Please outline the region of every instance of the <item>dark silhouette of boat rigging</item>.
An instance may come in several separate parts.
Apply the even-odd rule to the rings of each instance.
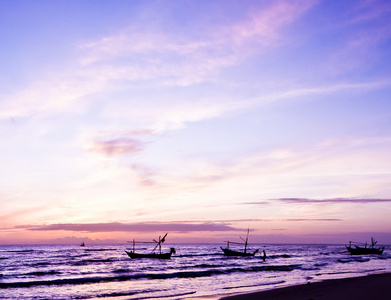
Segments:
[[[125,251],[129,257],[133,259],[138,258],[145,258],[166,259],[170,259],[172,254],[176,254],[175,248],[170,248],[170,252],[162,253],[161,244],[165,242],[165,239],[168,233],[166,233],[162,239],[159,235],[159,239],[158,241],[154,239],[153,238],[153,242],[137,242],[134,240],[132,241],[133,245],[133,247],[132,251],[129,251],[125,250]],[[155,243],[156,245],[152,251],[151,253],[136,253],[135,250],[135,244],[137,243]],[[132,242],[127,242],[130,243]]]
[[[378,254],[382,254],[384,250],[384,247],[375,247],[376,243],[377,245],[377,240],[376,242],[372,236],[371,240],[371,244],[369,245],[365,242],[366,243],[353,242],[355,245],[352,246],[352,241],[349,242],[349,246],[345,246],[348,251],[353,255],[359,255]]]
[[[227,246],[226,248],[220,247],[226,256],[235,256],[246,257],[255,256],[255,254],[259,252],[259,249],[257,249],[253,252],[246,252],[249,250],[247,249],[248,241],[249,230],[248,228],[246,239],[243,239],[241,236],[240,238],[244,241],[239,243],[238,242],[234,242],[226,241],[227,242]],[[229,249],[229,244],[244,245],[244,250],[242,251],[240,251]],[[262,258],[265,262],[266,257],[266,253],[264,249]]]

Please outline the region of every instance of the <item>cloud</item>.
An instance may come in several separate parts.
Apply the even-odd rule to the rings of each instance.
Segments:
[[[223,24],[212,24],[198,25],[195,30],[196,38],[193,31],[189,30],[182,32],[168,28],[158,22],[158,26],[150,26],[146,27],[144,23],[140,25],[136,22],[121,32],[95,40],[79,45],[83,54],[79,61],[84,68],[89,67],[94,74],[100,74],[108,79],[123,79],[131,81],[146,80],[156,80],[164,85],[179,85],[186,86],[203,81],[223,68],[236,64],[254,52],[251,48],[259,50],[275,45],[281,36],[279,32],[283,26],[287,26],[308,11],[317,2],[311,1],[280,1],[261,8],[254,8],[251,14],[236,22],[228,21]],[[199,26],[211,26],[214,30],[203,30],[201,35]]]
[[[37,114],[42,114],[64,112],[68,112],[79,113],[85,110],[88,101],[82,98],[92,93],[96,93],[105,89],[104,84],[90,78],[82,78],[74,75],[79,71],[74,69],[70,72],[75,76],[70,75],[64,70],[55,76],[48,77],[43,80],[31,82],[29,86],[22,88],[12,94],[5,95],[0,103],[0,118],[21,117],[31,116]]]
[[[331,219],[286,219],[283,221],[298,222],[308,222],[319,221],[323,222],[324,221],[328,222],[331,221],[329,222],[340,221],[344,221],[341,219],[329,218]]]
[[[105,140],[98,140],[94,142],[92,146],[89,150],[95,152],[103,154],[107,156],[111,156],[123,154],[132,154],[144,150],[143,143],[137,140],[129,138],[117,138],[119,139]]]
[[[113,223],[96,223],[80,224],[74,223],[56,224],[44,225],[40,226],[28,225],[16,226],[17,229],[25,229],[33,231],[68,231],[91,232],[95,233],[100,232],[151,232],[164,231],[179,232],[206,231],[210,232],[219,231],[242,231],[243,229],[230,226],[228,224],[206,223],[161,223],[157,222],[149,223],[121,223],[115,222]]]
[[[391,199],[375,199],[371,198],[365,199],[343,198],[321,199],[296,198],[280,198],[276,199],[271,199],[271,201],[279,201],[287,203],[302,204],[327,204],[325,203],[337,204],[344,203],[353,204],[362,203],[360,204],[380,203],[391,202]],[[240,203],[238,204],[247,205],[267,205],[271,204],[271,202],[265,201],[259,201],[257,202],[246,202]]]
[[[370,80],[359,82],[345,82],[333,84],[313,86],[309,87],[298,87],[291,89],[285,89],[268,95],[264,95],[258,98],[253,99],[250,103],[256,104],[277,101],[294,98],[303,98],[304,96],[319,95],[332,94],[349,91],[355,91],[359,90],[364,91],[368,91],[375,90],[387,87],[391,84],[391,77],[385,77],[387,78],[376,80]]]
[[[310,0],[308,1],[281,1],[275,2],[267,8],[259,9],[252,13],[250,20],[234,25],[231,29],[232,34],[229,43],[233,42],[237,44],[246,43],[255,40],[264,45],[269,45],[276,42],[276,40],[279,36],[278,31],[281,27],[286,26],[296,20],[313,7],[318,2]]]
[[[157,175],[156,171],[151,168],[138,164],[133,164],[131,167],[131,168],[135,173],[139,181],[142,186],[151,186],[155,184],[154,176]]]
[[[114,244],[122,242],[114,239],[93,239],[86,237],[82,237],[68,236],[66,237],[47,240],[42,240],[39,242],[46,244],[79,244],[83,242],[87,245],[94,244]]]
[[[56,76],[49,79],[34,83],[14,95],[10,95],[9,100],[0,105],[0,117],[23,116],[44,112],[50,113],[64,111],[79,112],[92,105],[92,101],[88,96],[94,93],[128,89],[130,83],[139,83],[145,81],[154,86],[185,86],[211,79],[224,68],[238,64],[247,57],[252,55],[255,48],[257,52],[282,42],[281,30],[299,18],[317,4],[317,1],[309,1],[281,1],[252,9],[250,14],[237,21],[228,21],[221,25],[214,24],[214,30],[205,30],[203,35],[197,34],[197,38],[187,32],[173,32],[166,28],[157,19],[155,27],[135,22],[126,29],[114,34],[80,44],[78,62],[71,63],[69,69],[56,70]],[[207,99],[207,105],[193,101],[182,104],[175,103],[164,110],[168,103],[149,105],[146,109],[142,104],[129,103],[128,109],[123,109],[125,104],[121,103],[120,111],[133,111],[137,119],[145,115],[152,124],[147,125],[163,130],[180,128],[186,122],[192,122],[215,117],[233,110],[248,108],[255,104],[282,99],[288,97],[319,93],[323,93],[322,87],[315,90],[308,89],[292,90],[283,93],[262,97],[253,102],[247,101],[228,100],[224,96],[219,99]],[[119,141],[104,141],[96,145],[96,150],[111,155],[118,153],[137,151],[134,145],[123,146],[114,143]]]
[[[337,24],[337,29],[341,32],[347,28],[353,27],[361,29],[354,32],[349,29],[349,34],[331,53],[331,61],[327,62],[328,67],[334,68],[333,73],[340,73],[349,72],[358,68],[364,67],[368,68],[372,63],[382,63],[386,57],[382,53],[381,49],[386,42],[391,38],[391,25],[388,21],[391,10],[391,5],[382,1],[361,1],[350,10],[348,16],[345,16],[344,20],[341,24]]]
[[[251,202],[237,203],[241,205],[243,204],[244,205],[267,205],[271,204],[271,202],[265,201],[259,201],[257,202]]]
[[[269,220],[261,219],[225,219],[221,220],[201,220],[183,221],[176,221],[175,223],[181,224],[186,223],[226,223],[234,223],[253,222],[262,222],[267,221]],[[241,228],[240,230],[242,230]],[[251,232],[251,229],[250,230]]]
[[[381,20],[388,15],[391,11],[391,4],[386,1],[363,1],[356,6],[354,11],[355,15],[352,18],[348,20],[348,23],[358,24]]]
[[[136,20],[125,29],[121,29],[116,33],[79,44],[79,57],[77,62],[69,62],[70,68],[56,70],[55,76],[47,75],[41,82],[36,82],[8,97],[0,105],[0,118],[31,115],[38,113],[77,112],[83,111],[93,103],[88,95],[117,90],[129,89],[130,83],[138,83],[145,81],[154,86],[187,86],[211,79],[224,68],[236,65],[255,53],[283,42],[282,30],[301,17],[317,4],[317,1],[284,1],[272,2],[263,7],[254,7],[249,15],[245,15],[242,19],[233,21],[229,20],[222,24],[213,24],[214,30],[204,30],[201,35],[165,28],[162,20],[155,20],[154,26]],[[247,108],[252,105],[294,96],[299,97],[305,95],[324,92],[324,88],[320,87],[314,90],[304,88],[274,95],[267,95],[246,104],[230,101],[224,96],[219,99],[207,99],[208,104],[191,102],[181,106],[176,103],[164,111],[162,106],[155,109],[150,105],[147,109],[140,104],[129,103],[131,112],[135,110],[138,117],[144,113],[158,124],[148,124],[162,130],[179,128],[186,122],[212,118],[233,110]],[[135,151],[133,147],[118,147],[110,140],[101,145],[97,145],[98,150],[111,154]],[[145,112],[137,111],[140,105]],[[335,87],[340,91],[345,87]],[[349,88],[356,88],[354,84]]]
[[[312,204],[333,203],[348,203],[352,204],[357,203],[365,203],[363,204],[372,203],[387,202],[391,202],[391,199],[371,199],[373,198],[365,199],[344,198],[322,199],[318,199],[298,198],[281,198],[277,199],[272,199],[288,203],[308,204]]]
[[[154,132],[150,130],[146,129],[137,129],[139,130],[117,131],[111,131],[98,134],[98,136],[92,138],[93,142],[86,147],[87,151],[94,152],[102,154],[106,156],[112,156],[124,154],[131,154],[142,151],[144,149],[145,143],[141,139],[142,137],[149,136],[153,136]]]

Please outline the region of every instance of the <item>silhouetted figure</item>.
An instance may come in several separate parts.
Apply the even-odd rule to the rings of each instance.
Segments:
[[[264,249],[263,251],[263,256],[261,257],[263,260],[264,262],[266,259],[266,253]]]

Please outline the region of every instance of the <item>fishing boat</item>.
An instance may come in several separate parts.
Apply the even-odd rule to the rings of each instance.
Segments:
[[[80,246],[81,247],[85,247],[85,245],[84,241],[83,241]]]
[[[351,241],[349,242],[349,246],[345,246],[348,251],[353,255],[359,255],[378,254],[382,254],[384,250],[384,247],[375,247],[376,243],[377,245],[377,240],[376,242],[372,236],[371,240],[371,244],[369,246],[366,242],[364,243],[353,242]],[[351,244],[354,243],[354,245]]]
[[[133,245],[133,249],[130,251],[125,250],[126,254],[132,259],[141,258],[145,258],[166,259],[170,259],[172,254],[176,254],[175,248],[170,248],[170,252],[162,253],[161,246],[161,244],[165,242],[165,239],[167,235],[167,232],[163,237],[162,239],[159,235],[159,237],[158,241],[154,239],[153,242],[137,242],[134,240],[132,241]],[[156,244],[154,248],[151,253],[136,253],[135,248],[135,244],[137,243],[154,243]],[[127,242],[130,243],[132,242]]]
[[[226,241],[227,242],[227,246],[226,248],[220,247],[225,255],[228,256],[235,256],[244,257],[255,256],[255,254],[259,252],[259,249],[257,249],[253,252],[246,252],[249,250],[247,249],[248,241],[249,230],[248,228],[246,240],[241,237],[240,238],[244,241],[239,243],[238,242],[234,242]],[[244,250],[242,251],[233,250],[229,248],[230,243],[231,244],[244,245]],[[265,260],[266,258],[266,254],[264,250],[263,253],[262,259]]]

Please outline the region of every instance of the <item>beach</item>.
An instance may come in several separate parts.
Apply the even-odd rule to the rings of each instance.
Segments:
[[[325,300],[327,299],[340,300],[352,299],[357,300],[380,299],[389,299],[391,292],[391,273],[384,273],[380,274],[377,274],[359,277],[327,280],[320,282],[309,282],[305,284],[286,287],[263,291],[240,294],[219,298],[222,300],[273,300],[294,300],[298,299],[303,300]]]

